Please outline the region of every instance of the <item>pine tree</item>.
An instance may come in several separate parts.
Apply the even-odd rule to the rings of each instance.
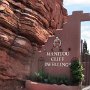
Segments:
[[[87,43],[84,39],[82,50],[81,57],[82,61],[86,61],[87,59],[88,54],[89,56],[89,50],[87,48]]]
[[[86,40],[84,40],[83,47],[83,54],[89,54],[89,51],[87,49],[87,44]]]

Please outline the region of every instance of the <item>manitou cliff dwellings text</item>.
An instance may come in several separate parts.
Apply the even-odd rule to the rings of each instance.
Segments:
[[[61,67],[67,67],[72,63],[68,63],[67,60],[66,62],[64,58],[69,56],[71,54],[68,52],[48,52],[47,51],[46,56],[50,58],[51,59],[45,62],[45,66],[49,66],[47,67],[51,66],[55,66],[58,67],[56,66]]]

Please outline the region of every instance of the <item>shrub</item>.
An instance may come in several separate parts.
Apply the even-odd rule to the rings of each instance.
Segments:
[[[71,68],[72,81],[72,84],[77,85],[81,82],[82,82],[82,81],[84,78],[83,72],[83,68],[82,65],[78,59],[74,59],[71,64],[70,68]]]
[[[58,84],[59,85],[63,84],[68,85],[70,84],[70,80],[65,76],[61,76],[57,77],[58,76],[52,76],[47,74],[43,71],[38,71],[40,72],[36,73],[35,74],[31,79],[31,80],[43,83],[54,84]]]
[[[48,76],[47,75],[45,72],[41,71],[37,72],[39,73],[34,72],[36,73],[31,77],[31,80],[44,83],[47,82],[46,80]]]

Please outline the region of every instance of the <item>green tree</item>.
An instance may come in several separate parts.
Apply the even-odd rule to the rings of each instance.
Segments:
[[[79,85],[80,83],[80,81],[81,83],[84,78],[83,71],[83,67],[80,61],[76,58],[72,61],[70,68],[71,68],[72,81],[73,84],[75,85]]]
[[[89,54],[89,50],[87,48],[87,43],[85,39],[82,46],[81,59],[82,61],[86,61],[86,58]]]
[[[83,54],[89,54],[89,50],[87,48],[87,44],[86,40],[84,40],[83,47]]]

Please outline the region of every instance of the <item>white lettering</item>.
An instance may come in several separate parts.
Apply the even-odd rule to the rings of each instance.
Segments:
[[[64,57],[51,57],[51,61],[63,61],[64,59]]]
[[[69,52],[47,52],[47,56],[69,56]]]
[[[47,67],[52,66],[59,67],[57,66],[62,67],[69,67],[71,63],[60,63],[56,62],[58,63],[54,62],[47,62],[46,61],[45,66],[49,66]]]
[[[51,63],[49,62],[45,62],[45,66],[51,66]]]
[[[50,56],[50,52],[47,52],[47,56]]]

